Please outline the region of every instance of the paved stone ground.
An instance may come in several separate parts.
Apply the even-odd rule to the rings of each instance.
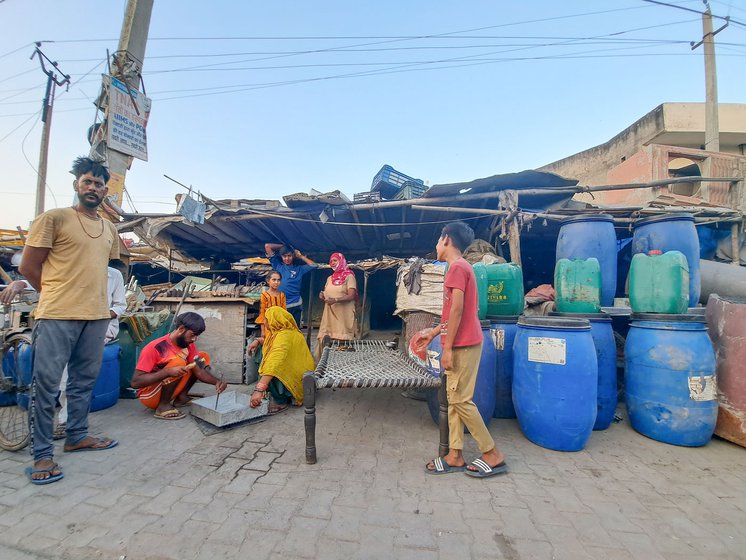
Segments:
[[[40,558],[98,559],[208,559],[381,558],[631,559],[746,558],[746,450],[716,439],[704,448],[688,449],[655,442],[635,433],[625,421],[594,434],[586,450],[576,453],[553,452],[531,444],[522,435],[515,420],[494,420],[490,429],[510,462],[511,474],[481,481],[458,473],[442,476],[426,476],[422,465],[437,452],[438,432],[423,403],[402,398],[397,390],[344,390],[319,392],[317,435],[319,462],[308,466],[304,460],[303,411],[297,408],[259,423],[205,437],[192,419],[170,422],[153,419],[136,401],[120,401],[115,407],[91,415],[92,432],[118,438],[121,445],[108,451],[57,455],[66,479],[48,486],[32,486],[21,471],[30,463],[26,452],[0,452],[0,559],[9,560]],[[467,457],[477,453],[467,436]]]

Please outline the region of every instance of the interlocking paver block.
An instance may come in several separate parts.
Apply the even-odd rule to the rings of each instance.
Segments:
[[[473,480],[461,474],[432,477],[423,472],[424,464],[436,454],[438,433],[423,404],[400,397],[397,391],[353,391],[321,392],[318,422],[319,463],[304,464],[303,413],[297,409],[257,425],[240,427],[205,437],[191,420],[167,424],[146,416],[137,402],[126,401],[93,416],[96,432],[119,438],[120,446],[108,453],[60,455],[66,474],[64,481],[42,488],[30,485],[21,470],[29,463],[27,454],[0,451],[0,551],[34,551],[32,556],[81,560],[126,557],[139,560],[244,558],[290,560],[303,557],[328,558],[473,558],[523,560],[543,557],[614,560],[645,559],[746,558],[746,452],[718,439],[700,449],[678,448],[643,438],[623,422],[592,436],[586,451],[562,454],[533,445],[523,437],[515,420],[494,420],[489,428],[509,461],[511,473],[494,479]],[[468,437],[464,454],[468,459],[479,454]]]
[[[308,493],[306,498],[303,502],[299,514],[308,517],[312,517],[322,519],[331,519],[331,507],[334,500],[338,494],[337,492],[322,490],[313,490]]]

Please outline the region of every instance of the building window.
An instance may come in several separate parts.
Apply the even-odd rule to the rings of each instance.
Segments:
[[[671,154],[668,165],[668,177],[672,178],[698,176],[702,177],[700,163],[687,157],[678,157]],[[694,183],[683,183],[670,185],[669,189],[670,193],[687,196],[695,196],[699,193],[701,182]]]

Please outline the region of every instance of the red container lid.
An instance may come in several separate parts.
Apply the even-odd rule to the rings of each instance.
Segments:
[[[662,251],[660,250],[652,250],[648,252],[648,255],[661,255],[662,253]]]

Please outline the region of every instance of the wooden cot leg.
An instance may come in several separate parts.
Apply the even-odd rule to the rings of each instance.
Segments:
[[[316,395],[315,372],[309,371],[304,374],[303,379],[304,403],[305,410],[304,421],[306,441],[306,447],[305,452],[307,464],[315,464],[317,460],[316,451],[315,431],[316,425],[316,414],[315,401]]]
[[[441,384],[438,390],[439,410],[439,424],[440,438],[438,454],[441,457],[445,456],[449,451],[449,438],[448,415],[448,408],[446,386],[446,377],[445,373],[442,373],[441,378]]]

